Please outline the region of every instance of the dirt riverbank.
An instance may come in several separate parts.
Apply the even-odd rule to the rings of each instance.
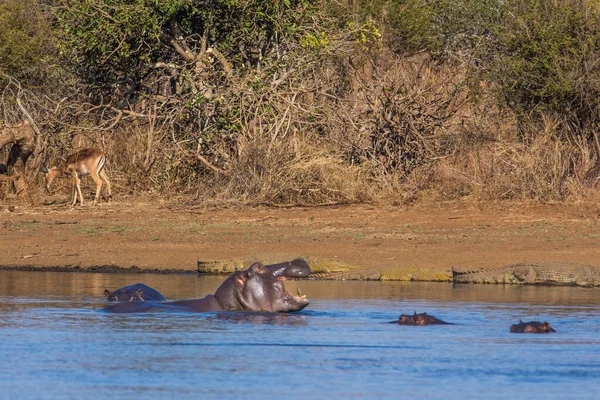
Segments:
[[[346,271],[339,277],[352,279],[449,280],[452,267],[471,268],[491,268],[521,262],[569,262],[598,265],[600,258],[599,208],[594,205],[535,205],[511,203],[478,205],[455,203],[393,207],[362,205],[319,207],[276,208],[270,207],[217,209],[190,205],[182,206],[176,201],[146,199],[138,202],[117,201],[107,204],[71,208],[67,204],[28,206],[0,204],[0,266],[5,268],[64,269],[117,272],[123,268],[141,272],[196,272],[199,261],[230,260],[234,263],[247,263],[251,261],[276,262],[300,256],[307,257],[322,271]]]

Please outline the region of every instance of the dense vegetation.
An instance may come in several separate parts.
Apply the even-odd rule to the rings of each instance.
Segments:
[[[186,193],[196,199],[248,203],[313,203],[368,201],[410,201],[424,197],[442,198],[568,200],[595,198],[600,161],[600,0],[389,0],[334,2],[315,0],[6,0],[0,4],[0,106],[5,124],[23,120],[22,106],[30,112],[43,134],[37,148],[45,164],[79,147],[96,146],[103,148],[110,162],[109,173],[120,187],[136,192]]]

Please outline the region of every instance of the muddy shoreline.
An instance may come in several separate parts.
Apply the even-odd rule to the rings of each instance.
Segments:
[[[594,204],[546,204],[504,203],[476,204],[455,202],[406,206],[347,205],[320,207],[276,208],[272,207],[214,208],[155,198],[131,201],[117,198],[113,203],[71,208],[66,204],[22,206],[17,203],[0,205],[0,270],[50,271],[119,273],[198,274],[199,262],[205,265],[205,272],[231,273],[231,269],[259,261],[266,264],[290,260],[299,256],[310,261],[316,279],[427,281],[451,282],[453,269],[487,270],[520,263],[555,263],[595,265],[600,258],[600,209]]]
[[[30,265],[10,266],[0,265],[0,271],[14,271],[37,272],[56,272],[79,273],[111,273],[118,274],[157,274],[161,275],[172,274],[177,274],[194,275],[199,273],[193,271],[178,269],[141,269],[135,266],[127,267],[122,267],[111,265],[102,265],[86,267],[72,266],[52,266]]]
[[[315,272],[308,276],[308,280],[340,280],[363,281],[384,281],[443,282],[462,285],[524,285],[547,286],[578,286],[591,288],[600,286],[600,282],[596,281],[592,282],[539,282],[535,283],[531,282],[499,281],[494,282],[474,281],[457,281],[451,273],[445,280],[442,272],[421,275],[420,279],[412,277],[389,279],[380,274],[376,275],[366,273],[361,267],[336,273]],[[238,263],[234,265],[230,263],[228,268],[216,273],[178,269],[142,269],[136,266],[126,267],[111,265],[102,265],[85,267],[73,266],[49,266],[31,265],[9,266],[0,266],[0,271],[48,272],[101,274],[136,274],[143,275],[147,274],[164,275],[202,275],[225,276],[232,272],[241,269]],[[560,265],[556,266],[556,272],[560,272]],[[396,275],[402,275],[402,271],[396,271]],[[321,267],[317,266],[317,271],[322,271]],[[596,268],[600,271],[600,267],[586,266]]]

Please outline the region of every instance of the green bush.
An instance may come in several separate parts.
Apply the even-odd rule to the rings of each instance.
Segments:
[[[396,1],[386,2],[382,11],[383,22],[387,25],[388,31],[385,40],[388,44],[390,48],[399,53],[408,53],[415,52],[435,46],[432,34],[433,12],[432,8],[427,1],[419,0],[404,0]]]
[[[391,50],[399,54],[409,54],[425,51],[435,55],[454,56],[459,52],[465,55],[470,55],[474,49],[490,38],[494,23],[498,23],[506,4],[504,0],[464,0],[460,1],[444,0],[388,0],[362,1],[352,1],[353,8],[340,10],[333,4],[326,8],[337,18],[361,24],[374,22],[380,29],[383,40]]]
[[[355,32],[357,42],[363,43],[373,38],[381,38],[388,47],[398,54],[411,54],[431,47],[430,42],[432,38],[432,9],[427,0],[356,0],[350,4],[330,2],[324,2],[322,9],[332,19],[336,21],[336,25]]]
[[[35,0],[5,0],[0,3],[0,71],[32,85],[43,83],[44,79],[48,72],[48,66],[54,62],[54,35],[49,22]]]
[[[487,48],[488,43],[493,37],[494,27],[502,23],[503,13],[507,7],[507,2],[502,0],[466,0],[460,1],[440,0],[431,2],[432,21],[431,25],[432,35],[435,39],[430,40],[430,51],[451,58],[457,57],[461,59],[467,59],[471,58],[471,62],[479,62],[480,58]]]
[[[600,86],[600,70],[597,66],[600,56],[600,15],[597,1],[516,0],[505,14],[505,23],[496,27],[496,45],[493,49],[491,78],[500,84],[507,104],[520,113],[551,111],[584,121],[597,117],[596,112],[599,104]]]
[[[141,83],[152,71],[156,62],[174,63],[184,68],[193,68],[173,43],[178,42],[182,49],[197,55],[202,46],[214,46],[234,65],[255,65],[288,37],[295,34],[306,2],[295,0],[278,1],[210,0],[167,0],[163,1],[149,0],[62,0],[62,6],[54,8],[61,36],[61,54],[72,69],[92,87],[103,92],[112,91],[116,85],[126,86],[129,91],[139,91]]]

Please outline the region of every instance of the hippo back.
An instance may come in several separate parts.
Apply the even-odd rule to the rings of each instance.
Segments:
[[[106,300],[112,302],[143,301],[154,301],[159,302],[166,301],[166,298],[158,291],[142,283],[137,283],[116,290],[112,293],[105,289]]]

